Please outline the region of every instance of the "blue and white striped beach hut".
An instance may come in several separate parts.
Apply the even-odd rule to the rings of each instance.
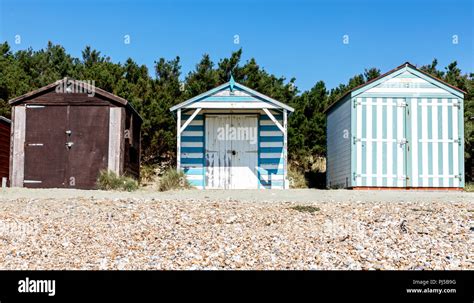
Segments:
[[[385,74],[352,90],[327,109],[327,186],[333,188],[341,187],[347,188],[464,188],[463,100],[465,92],[429,75],[407,62]]]
[[[190,183],[194,186],[201,189],[251,189],[264,188],[279,189],[288,188],[287,173],[287,115],[295,110],[289,106],[235,82],[231,76],[230,81],[173,107],[169,110],[176,112],[177,122],[177,168],[184,171]]]

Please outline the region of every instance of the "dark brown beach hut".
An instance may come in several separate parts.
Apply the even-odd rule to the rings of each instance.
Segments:
[[[127,100],[96,87],[93,82],[81,81],[66,78],[8,101],[12,106],[12,142],[10,161],[10,183],[12,187],[57,188],[68,188],[91,189],[95,188],[98,175],[101,170],[108,170],[120,174],[126,174],[135,178],[139,178],[140,152],[140,129],[142,121],[140,116]]]

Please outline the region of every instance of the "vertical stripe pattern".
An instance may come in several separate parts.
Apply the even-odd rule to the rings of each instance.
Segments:
[[[459,165],[459,160],[463,152],[460,148],[459,137],[460,122],[459,109],[456,105],[456,99],[450,98],[411,98],[411,118],[409,122],[411,129],[411,136],[409,144],[411,145],[410,155],[412,162],[408,169],[411,182],[410,185],[416,187],[460,187],[460,182],[459,175],[462,174]]]
[[[436,85],[432,81],[414,73],[408,67],[406,71],[368,89],[352,92],[353,108],[351,118],[353,139],[351,167],[353,186],[374,187],[464,187],[463,99],[457,93]]]
[[[405,153],[406,145],[404,142],[405,138],[405,98],[383,98],[357,98],[355,103],[356,109],[356,135],[354,141],[356,148],[356,166],[355,182],[356,186],[381,187],[404,187],[406,183]]]
[[[355,140],[356,144],[356,178],[355,182],[356,186],[362,186],[362,156],[363,158],[362,151],[362,143],[360,139],[362,138],[362,130],[363,126],[362,115],[363,106],[358,104],[362,103],[362,98],[357,98],[356,101],[358,105],[356,107],[356,136]]]
[[[411,158],[411,168],[412,174],[410,178],[412,187],[419,187],[418,159],[418,122],[417,124],[418,116],[418,106],[416,98],[412,98],[410,103],[411,117],[410,124],[411,122],[411,137],[409,141],[411,148],[410,156]]]

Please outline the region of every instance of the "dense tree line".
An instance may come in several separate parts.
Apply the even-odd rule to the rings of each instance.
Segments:
[[[0,115],[11,116],[8,100],[68,76],[72,78],[84,80],[95,80],[96,86],[129,100],[142,116],[144,120],[142,131],[143,162],[147,164],[154,164],[166,160],[174,160],[176,151],[176,121],[169,108],[176,104],[228,81],[231,73],[236,81],[271,97],[294,107],[296,111],[289,117],[289,159],[304,171],[312,170],[314,160],[325,155],[326,148],[325,119],[324,109],[349,90],[380,75],[380,70],[375,68],[367,69],[362,73],[354,76],[346,83],[329,90],[323,81],[318,81],[310,90],[301,92],[295,85],[295,78],[289,79],[271,74],[257,64],[253,58],[245,62],[241,62],[242,49],[233,53],[215,64],[206,53],[194,69],[182,78],[179,57],[168,60],[161,58],[155,61],[153,78],[145,65],[139,65],[130,58],[123,63],[114,63],[106,56],[88,46],[82,52],[82,58],[75,58],[68,54],[62,46],[49,43],[46,48],[37,51],[30,49],[12,52],[7,42],[0,44]],[[462,74],[455,61],[442,70],[438,69],[437,61],[433,60],[431,64],[421,67],[421,69],[467,92],[465,103],[465,146],[466,172],[471,176],[474,145],[474,74]]]

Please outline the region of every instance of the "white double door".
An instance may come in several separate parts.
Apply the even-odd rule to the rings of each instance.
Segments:
[[[354,142],[356,146],[356,186],[381,187],[463,187],[463,153],[462,130],[463,116],[461,100],[453,98],[421,98],[356,98],[356,126],[357,131]]]
[[[250,115],[236,114],[234,115],[206,115],[205,125],[206,173],[205,187],[211,189],[254,189],[258,188],[258,175],[257,171],[258,159],[258,115]]]

